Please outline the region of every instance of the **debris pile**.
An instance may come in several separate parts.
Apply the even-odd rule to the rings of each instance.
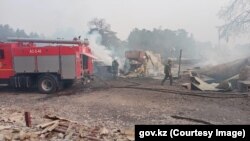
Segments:
[[[215,79],[217,82],[221,82],[222,81],[230,78],[240,73],[243,68],[247,66],[250,66],[250,57],[248,58],[240,59],[230,62],[214,66],[201,69],[202,70],[198,71],[199,74],[203,74],[210,77]]]
[[[126,59],[124,65],[124,75],[127,77],[134,77],[151,76],[155,76],[162,75],[164,66],[162,64],[161,55],[159,54],[154,53],[150,51],[144,51],[133,50],[129,51],[126,51],[125,54]]]
[[[250,58],[244,58],[246,59],[241,59],[231,62],[219,65],[212,67],[207,67],[207,68],[195,71],[191,70],[185,73],[189,75],[191,82],[192,83],[187,83],[183,84],[183,87],[194,90],[207,91],[231,91],[237,89],[242,92],[249,92],[250,90]]]
[[[102,126],[98,126],[92,127],[84,125],[78,122],[63,118],[56,116],[48,115],[44,116],[42,120],[47,121],[40,124],[34,125],[31,127],[26,127],[23,116],[24,112],[13,112],[13,114],[17,116],[10,117],[12,116],[7,116],[5,112],[2,111],[5,109],[0,109],[0,141],[8,141],[17,140],[24,141],[28,140],[37,141],[45,141],[49,140],[54,141],[63,141],[61,140],[67,141],[84,140],[89,141],[87,140],[94,141],[109,141],[113,140],[128,141],[134,140],[134,130],[129,130],[123,131],[119,129],[109,129]]]
[[[240,71],[239,76],[238,87],[241,92],[246,92],[250,91],[250,66],[246,66]]]

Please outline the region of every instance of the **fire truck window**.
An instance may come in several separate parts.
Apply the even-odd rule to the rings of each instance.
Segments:
[[[0,49],[0,59],[4,59],[4,50]]]
[[[83,69],[88,69],[88,56],[84,55],[83,55],[82,59],[83,59],[82,63],[83,61]]]

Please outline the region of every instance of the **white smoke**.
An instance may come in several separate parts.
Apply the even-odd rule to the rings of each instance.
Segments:
[[[105,46],[101,45],[102,38],[100,34],[96,32],[95,32],[90,35],[89,36],[88,38],[90,42],[90,46],[94,55],[95,56],[99,59],[96,60],[101,61],[106,65],[111,65],[112,63],[113,58],[112,57],[112,51],[106,48]]]
[[[249,57],[249,52],[245,51],[246,50],[241,50],[241,48],[235,46],[223,45],[219,45],[221,46],[210,47],[212,48],[203,49],[201,55],[202,53],[203,61],[201,64],[198,64],[202,66],[210,65],[212,66],[225,63],[230,62],[235,60],[244,58]]]

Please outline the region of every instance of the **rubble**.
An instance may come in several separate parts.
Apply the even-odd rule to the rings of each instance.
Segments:
[[[224,90],[216,87],[220,84],[218,84],[214,83],[210,84],[203,80],[200,75],[196,72],[189,70],[184,72],[184,76],[188,78],[188,82],[189,80],[190,82],[183,83],[181,86],[187,89],[191,90],[208,91],[222,91]]]
[[[24,125],[17,124],[13,121],[6,120],[8,121],[1,120],[0,123],[1,124],[0,129],[0,140],[3,141],[19,140],[22,141],[28,140],[37,141],[45,141],[49,140],[54,141],[62,141],[60,140],[68,141],[73,140],[71,141],[79,140],[104,141],[109,140],[109,141],[113,140],[130,141],[134,140],[134,130],[130,130],[129,134],[125,129],[123,133],[120,129],[113,130],[102,126],[95,126],[93,127],[82,124],[78,122],[63,118],[58,116],[50,115],[45,115],[42,119],[47,121],[36,125],[32,125],[31,127],[26,127],[24,123]],[[25,115],[21,112],[18,112],[18,115]],[[3,118],[3,116],[0,117]],[[6,109],[1,109],[4,110]]]
[[[10,91],[6,89],[1,89],[0,100],[0,116],[0,126],[11,126],[10,129],[0,130],[0,140],[10,139],[20,135],[24,138],[31,138],[34,140],[62,141],[67,139],[72,140],[88,140],[92,139],[103,140],[128,140],[133,138],[133,128],[135,124],[201,124],[193,120],[186,119],[188,118],[197,119],[213,123],[224,124],[245,124],[249,123],[249,98],[248,94],[242,94],[237,92],[224,94],[216,92],[204,92],[190,91],[180,87],[179,84],[190,79],[181,76],[181,79],[176,80],[173,86],[166,85],[161,87],[159,80],[148,78],[143,78],[108,80],[106,82],[110,87],[107,89],[102,89],[94,90],[89,92],[83,91],[81,85],[74,85],[73,89],[69,89],[55,95],[40,95],[35,92],[30,92]],[[25,110],[31,113],[32,125],[30,128],[25,126],[24,114]],[[40,134],[43,130],[54,125],[53,131],[47,131],[46,133]],[[179,119],[170,117],[173,115],[178,115],[185,118]],[[55,124],[59,119],[59,125]],[[95,79],[101,83],[99,79]]]
[[[190,83],[183,83],[182,86],[183,87],[190,90],[208,91],[221,92],[232,91],[233,89],[231,82],[228,80],[223,81],[220,83],[208,83],[198,76],[199,75],[193,76],[191,74],[190,79]],[[204,79],[207,80],[209,79]]]
[[[200,74],[203,74],[212,78],[216,79],[217,82],[220,82],[232,77],[240,73],[241,69],[248,65],[250,65],[250,57],[248,58],[240,59],[230,62],[218,65],[211,67],[206,67],[197,72]]]
[[[239,79],[242,80],[250,80],[250,66],[248,65],[243,68],[241,70],[239,74]]]
[[[208,68],[203,69],[195,71],[190,71],[190,75],[189,76],[191,80],[190,84],[186,83],[182,84],[182,86],[186,88],[191,90],[210,91],[231,91],[235,89],[237,89],[242,92],[247,92],[249,91],[250,83],[250,65],[249,67],[250,62],[250,58],[244,58],[246,59],[242,59],[227,63]]]
[[[238,88],[240,91],[241,92],[249,92],[250,90],[250,81],[239,81],[238,84]]]
[[[124,65],[124,76],[129,78],[136,77],[155,76],[161,75],[163,74],[163,70],[164,66],[163,66],[160,54],[157,54],[150,51],[146,51],[130,50],[131,51],[126,51],[125,54],[126,59]]]
[[[216,83],[215,85],[211,84],[209,84],[205,82],[198,77],[194,76],[195,77],[191,77],[191,83],[192,81],[191,85],[191,89],[194,90],[209,91],[220,91],[220,89],[216,88]]]
[[[246,67],[242,68],[239,74],[238,89],[242,92],[249,92],[250,90],[250,66],[244,66]]]
[[[232,89],[232,84],[228,81],[224,81],[222,82],[217,86],[216,87],[216,88],[221,89],[223,89],[225,91],[231,91]]]
[[[10,126],[0,126],[0,131],[3,130],[10,129],[12,127]]]

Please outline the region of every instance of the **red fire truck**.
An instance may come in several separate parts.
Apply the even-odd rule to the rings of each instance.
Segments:
[[[71,85],[77,80],[90,81],[93,71],[93,58],[95,58],[92,54],[87,42],[83,42],[79,40],[54,40],[32,39],[22,39],[9,39],[9,42],[0,43],[0,84],[7,84],[12,87],[16,88],[20,88],[24,89],[34,87],[38,88],[39,92],[48,94],[53,93],[64,87],[67,87]]]

